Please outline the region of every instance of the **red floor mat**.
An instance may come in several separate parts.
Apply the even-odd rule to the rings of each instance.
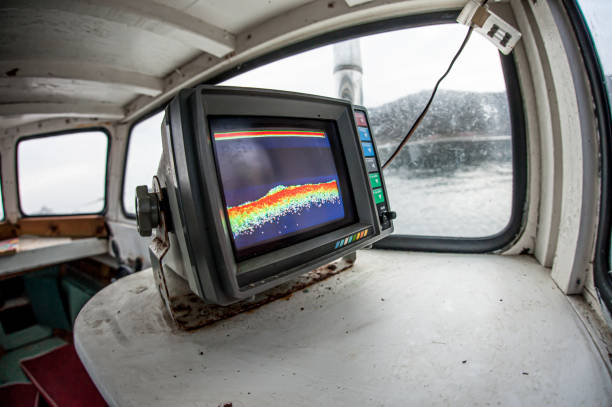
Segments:
[[[38,405],[39,396],[38,391],[35,386],[30,383],[15,383],[11,384],[7,384],[0,386],[0,407],[37,407]]]
[[[44,399],[53,407],[107,406],[82,364],[72,344],[68,344],[41,355],[20,361],[21,366],[24,372],[41,394]]]

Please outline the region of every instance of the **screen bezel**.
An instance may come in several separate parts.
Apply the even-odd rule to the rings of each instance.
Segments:
[[[235,259],[240,262],[296,244],[347,226],[356,222],[356,211],[353,192],[350,180],[346,161],[342,153],[343,146],[338,134],[338,129],[335,121],[300,117],[258,116],[226,115],[207,115],[208,137],[210,138],[217,171],[217,180],[219,184],[226,223]],[[223,182],[221,177],[219,159],[215,146],[214,135],[215,129],[221,121],[230,121],[232,120],[241,121],[245,123],[244,127],[255,129],[272,128],[295,128],[320,130],[326,133],[336,170],[344,208],[344,217],[307,228],[290,234],[280,238],[263,242],[263,243],[238,249],[235,242],[230,224]]]

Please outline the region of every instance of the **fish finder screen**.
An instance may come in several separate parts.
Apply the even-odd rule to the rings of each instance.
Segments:
[[[240,260],[257,255],[307,239],[350,223],[354,216],[354,206],[348,185],[344,160],[341,153],[334,123],[314,120],[292,120],[268,118],[210,118],[210,125],[219,179],[226,210],[226,218],[233,243],[236,257]]]

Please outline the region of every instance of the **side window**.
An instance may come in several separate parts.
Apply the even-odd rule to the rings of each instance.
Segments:
[[[23,214],[28,216],[89,214],[102,212],[105,207],[106,175],[109,138],[104,131],[90,131],[76,132],[43,136],[21,140],[17,146],[17,170],[20,208]]]
[[[485,238],[503,231],[509,223],[513,208],[513,179],[512,132],[504,75],[499,54],[496,48],[478,35],[472,35],[471,39],[449,75],[442,84],[428,114],[417,132],[385,172],[390,205],[398,214],[395,224],[396,234],[419,236]],[[318,94],[333,97],[346,97],[367,107],[381,160],[386,160],[408,131],[426,103],[434,84],[446,69],[465,35],[466,28],[455,24],[441,24],[364,36],[358,39],[326,46],[286,58],[255,69],[225,81],[223,85],[261,87]]]
[[[126,215],[131,216],[135,216],[135,190],[138,185],[151,185],[152,179],[152,174],[157,174],[157,169],[162,152],[161,135],[161,124],[165,113],[162,111],[138,123],[132,127],[129,137],[123,188],[123,208]]]
[[[610,100],[612,100],[612,50],[609,45],[612,40],[612,30],[609,25],[610,18],[612,17],[612,3],[593,0],[578,0],[578,4],[589,27],[591,36],[594,42],[601,66],[605,77],[607,89]]]

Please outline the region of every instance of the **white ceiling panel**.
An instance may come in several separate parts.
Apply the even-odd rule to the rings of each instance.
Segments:
[[[216,26],[221,27],[230,32],[237,34],[248,28],[252,27],[274,16],[278,15],[312,1],[313,0],[177,0],[171,1],[155,0],[155,2],[177,8],[187,12],[192,15]]]
[[[338,20],[344,13],[353,13],[360,18],[372,18],[376,8],[394,10],[394,4],[421,4],[425,1],[389,0],[376,0],[350,9],[343,0],[51,0],[2,0],[0,4],[0,129],[44,118],[65,117],[97,117],[121,120],[142,113],[180,88],[197,82],[206,70],[223,69],[237,63],[253,49],[262,52],[285,34],[311,26],[323,32],[331,27],[322,23],[327,19]],[[454,0],[437,0],[433,3],[448,3]]]
[[[53,9],[13,8],[3,10],[0,5],[0,60],[13,59],[26,60],[34,58],[38,61],[77,61],[106,66],[125,71],[137,72],[155,76],[162,76],[201,53],[201,51],[164,36],[120,23]]]
[[[25,77],[0,77],[0,103],[16,103],[45,101],[52,102],[68,102],[87,101],[102,102],[122,105],[128,102],[133,98],[134,92],[121,86],[90,81],[69,79]]]
[[[24,60],[0,60],[0,80],[8,80],[12,78],[16,82],[26,78],[70,79],[93,82],[106,86],[129,90],[135,93],[152,96],[158,95],[163,89],[163,81],[156,77],[138,73],[118,70],[105,66],[88,63],[82,61],[62,62],[32,59]]]

